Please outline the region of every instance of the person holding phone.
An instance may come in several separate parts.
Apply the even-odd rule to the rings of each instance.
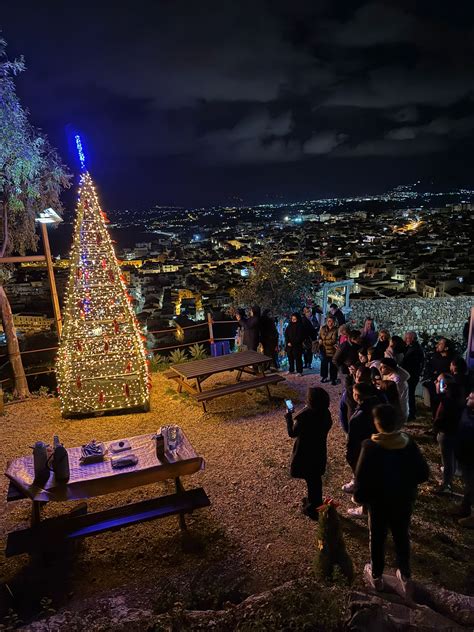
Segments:
[[[453,376],[448,373],[441,373],[436,380],[435,384],[439,402],[436,412],[433,424],[433,429],[436,435],[438,443],[440,447],[443,470],[443,476],[442,481],[437,490],[437,493],[446,494],[452,493],[452,484],[456,468],[455,450],[456,442],[456,438],[463,408],[463,394],[461,388],[454,380]]]
[[[302,512],[313,520],[318,520],[319,515],[317,509],[323,503],[322,488],[322,476],[325,472],[327,460],[327,437],[332,424],[331,414],[329,410],[330,400],[328,393],[321,387],[310,387],[307,393],[306,404],[304,409],[293,417],[294,409],[291,399],[286,401],[287,407],[286,419],[288,436],[295,439],[290,468],[290,473],[293,478],[299,478],[306,481],[308,494],[302,501],[303,505]]]

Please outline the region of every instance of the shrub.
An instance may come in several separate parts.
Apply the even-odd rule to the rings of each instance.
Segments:
[[[188,356],[185,350],[181,349],[174,349],[170,354],[169,358],[171,363],[174,364],[179,364],[187,361],[188,360]]]
[[[199,360],[204,359],[208,357],[208,355],[204,347],[200,344],[197,343],[195,344],[189,348],[189,352],[192,359],[195,360]]]

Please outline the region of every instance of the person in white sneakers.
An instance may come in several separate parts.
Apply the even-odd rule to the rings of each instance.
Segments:
[[[356,468],[354,496],[355,500],[368,507],[370,552],[371,562],[364,568],[364,573],[371,586],[377,590],[383,590],[383,575],[385,560],[385,547],[388,530],[392,531],[397,563],[397,576],[402,594],[406,595],[410,588],[410,542],[409,529],[418,485],[429,478],[429,466],[415,442],[407,435],[398,429],[399,420],[395,409],[387,403],[374,407],[374,421],[377,432],[364,442]]]

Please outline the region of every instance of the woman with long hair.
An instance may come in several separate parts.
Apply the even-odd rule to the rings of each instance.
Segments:
[[[308,495],[302,499],[302,512],[313,520],[318,520],[317,508],[322,505],[323,500],[322,491],[322,476],[325,472],[327,460],[327,437],[332,424],[332,420],[329,408],[330,400],[328,393],[321,387],[308,388],[305,408],[293,417],[293,413],[288,411],[285,417],[289,436],[296,439],[294,443],[290,471],[292,477],[304,479],[307,485]]]

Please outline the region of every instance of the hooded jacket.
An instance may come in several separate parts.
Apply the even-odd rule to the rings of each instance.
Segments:
[[[390,433],[376,433],[364,441],[355,472],[355,486],[354,497],[357,502],[372,505],[406,506],[412,504],[416,497],[417,487],[420,483],[427,481],[429,477],[429,467],[415,442],[403,432],[397,431]]]
[[[393,380],[397,385],[402,413],[404,418],[403,421],[407,420],[409,412],[409,393],[408,380],[410,377],[409,373],[404,369],[399,366],[389,374],[381,376],[383,380]]]
[[[297,348],[302,347],[303,341],[305,340],[306,336],[305,330],[299,314],[297,322],[292,322],[291,319],[285,330],[284,335],[286,344],[291,343],[291,346]]]

